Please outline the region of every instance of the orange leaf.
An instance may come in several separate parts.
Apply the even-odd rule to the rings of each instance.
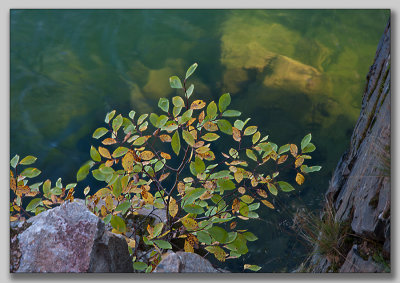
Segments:
[[[160,182],[167,178],[170,174],[169,171],[168,173],[162,174],[159,179]]]
[[[236,228],[237,224],[237,223],[238,222],[234,221],[230,223],[230,229],[232,230]]]
[[[304,160],[304,158],[300,156],[299,158],[298,156],[295,162],[295,168],[299,167],[303,164]]]
[[[287,160],[288,156],[286,153],[285,155],[283,155],[280,157],[279,158],[277,161],[277,164],[281,164],[285,162]]]
[[[203,111],[199,114],[198,119],[199,123],[202,123],[205,117],[205,112]]]
[[[256,191],[258,195],[260,195],[262,197],[267,198],[268,195],[267,194],[264,190],[260,189],[257,189]]]
[[[290,151],[293,157],[296,157],[298,153],[298,149],[297,145],[293,144],[290,144]]]
[[[162,134],[164,135],[160,135],[159,137],[162,142],[171,142],[172,138],[168,135],[166,134]]]
[[[107,138],[105,139],[101,142],[105,145],[109,145],[117,143],[117,141],[115,139],[111,138]]]
[[[273,204],[266,200],[261,200],[262,203],[268,207],[272,209],[276,208],[274,207]]]
[[[196,100],[194,101],[193,101],[190,107],[190,109],[201,109],[205,107],[206,105],[206,103],[202,100]]]
[[[300,185],[302,185],[303,184],[305,179],[303,175],[299,173],[297,173],[296,178],[296,182]]]
[[[98,148],[98,152],[104,157],[108,159],[111,159],[111,155],[109,151],[106,148],[102,147],[99,146]]]
[[[213,132],[213,131],[217,131],[218,129],[218,128],[217,124],[213,123],[209,121],[205,123],[203,127],[208,131]]]
[[[232,212],[233,214],[239,211],[240,207],[240,203],[239,199],[235,198],[233,201],[232,208]]]
[[[105,162],[105,166],[107,167],[111,167],[114,163],[114,160],[108,160]]]
[[[236,129],[238,128],[232,127],[232,131],[233,137],[234,140],[240,142],[241,140],[241,134],[240,130]]]
[[[150,160],[154,157],[154,153],[150,151],[144,151],[140,153],[140,158],[143,160]]]
[[[168,210],[170,215],[172,216],[170,217],[175,217],[177,215],[179,208],[177,204],[175,199],[171,197],[170,196]]]

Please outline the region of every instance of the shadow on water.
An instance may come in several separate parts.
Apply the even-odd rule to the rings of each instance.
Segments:
[[[157,111],[158,98],[175,96],[177,92],[169,87],[168,76],[182,75],[193,62],[200,63],[193,80],[196,98],[209,101],[216,100],[224,91],[232,94],[232,108],[239,110],[275,142],[281,145],[290,142],[299,143],[304,135],[311,132],[317,149],[314,155],[315,162],[324,168],[293,194],[281,194],[273,200],[277,210],[261,208],[261,220],[253,220],[247,227],[260,237],[257,242],[249,243],[250,252],[242,258],[223,265],[232,272],[242,272],[244,263],[259,264],[264,272],[289,272],[298,266],[305,256],[307,249],[290,228],[293,213],[300,207],[318,209],[321,205],[328,182],[339,158],[348,145],[351,132],[360,110],[361,96],[366,75],[374,57],[376,47],[389,16],[389,10],[12,10],[10,20],[11,39],[10,68],[10,154],[24,156],[30,154],[38,157],[37,167],[43,171],[41,178],[55,180],[61,176],[65,183],[75,182],[75,172],[89,157],[90,145],[95,143],[91,137],[92,132],[103,124],[105,114],[113,109],[125,115],[133,108],[140,113]],[[78,190],[90,185],[93,191],[101,185],[89,178],[79,185]]]

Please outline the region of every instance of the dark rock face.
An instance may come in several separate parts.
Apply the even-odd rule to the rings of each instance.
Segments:
[[[121,237],[112,233],[105,231],[104,224],[105,223],[88,210],[82,201],[77,201],[70,203],[65,203],[60,206],[50,210],[43,212],[27,221],[31,225],[18,235],[18,248],[20,255],[18,264],[18,268],[14,272],[132,272],[132,262],[130,258],[126,241]]]
[[[159,273],[161,272],[168,273],[175,272],[173,273],[202,272],[220,272],[212,266],[211,263],[199,255],[194,253],[182,252],[178,252],[176,253],[170,252],[158,265],[153,272]]]
[[[391,27],[389,22],[379,43],[374,61],[367,76],[367,82],[363,96],[362,109],[351,138],[350,148],[342,157],[335,171],[326,194],[327,200],[332,203],[336,212],[336,221],[349,221],[353,232],[356,236],[354,241],[362,242],[366,240],[372,242],[381,247],[380,251],[387,262],[390,262],[390,151],[391,117],[391,91],[390,87],[391,75],[390,63],[391,57]],[[371,254],[366,255],[370,257],[366,261],[356,254],[361,245],[353,245],[339,271],[344,272],[382,272],[382,268],[378,268],[372,263]],[[325,263],[314,268],[314,272],[326,272],[330,265]]]

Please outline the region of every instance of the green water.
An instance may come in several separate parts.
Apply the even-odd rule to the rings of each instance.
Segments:
[[[234,272],[242,272],[244,263],[259,264],[264,272],[281,272],[293,270],[305,257],[306,247],[289,228],[293,214],[299,206],[315,210],[320,207],[331,175],[341,155],[348,145],[352,129],[359,114],[365,78],[374,57],[377,45],[389,17],[389,10],[12,10],[10,18],[10,155],[18,154],[22,156],[32,154],[38,157],[37,167],[43,171],[41,177],[55,180],[61,176],[65,183],[75,182],[76,170],[88,159],[92,132],[103,123],[105,114],[113,108],[126,115],[132,108],[141,113],[156,111],[159,97],[170,97],[176,93],[169,86],[168,77],[172,75],[183,76],[188,66],[195,62],[200,64],[193,79],[196,98],[209,101],[215,100],[224,92],[231,92],[233,107],[242,111],[244,117],[248,117],[277,143],[299,142],[304,135],[311,132],[316,145],[315,160],[324,169],[293,194],[275,199],[276,211],[265,209],[259,213],[264,220],[251,222],[250,227],[260,239],[249,244],[250,253],[242,259],[227,263],[226,268]],[[97,185],[89,180],[79,186]]]

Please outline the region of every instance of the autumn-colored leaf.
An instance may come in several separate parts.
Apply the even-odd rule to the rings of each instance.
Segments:
[[[159,137],[162,142],[171,142],[171,136],[170,136],[166,134],[162,134],[164,135],[160,135]]]
[[[107,167],[111,167],[114,163],[114,160],[110,159],[112,160],[108,160],[105,162],[105,166]]]
[[[257,178],[253,177],[252,179],[251,177],[251,183],[252,187],[256,187],[258,185],[258,181]]]
[[[226,254],[225,252],[221,247],[217,246],[208,246],[204,248],[211,253],[213,253],[217,260],[224,262],[226,258]]]
[[[199,123],[202,123],[203,122],[205,117],[205,113],[204,110],[199,114],[198,119]]]
[[[197,249],[198,249],[199,240],[198,239],[195,235],[191,234],[188,234],[187,238],[186,239],[190,244],[193,247]]]
[[[195,230],[199,229],[199,227],[197,221],[192,218],[188,217],[186,217],[181,219],[182,224],[189,230]]]
[[[274,209],[275,208],[273,204],[266,200],[261,200],[262,203],[268,207],[272,209]]]
[[[234,214],[239,211],[240,207],[240,202],[238,198],[236,198],[233,200],[232,207],[232,213]]]
[[[278,158],[277,163],[277,164],[281,164],[285,162],[287,160],[288,156],[287,154],[283,155],[282,156]]]
[[[104,157],[108,159],[111,159],[111,155],[107,148],[101,147],[99,145],[98,150],[98,152]]]
[[[300,156],[298,157],[297,158],[295,162],[295,168],[300,167],[303,163],[304,162],[304,158]]]
[[[105,145],[109,145],[117,143],[117,141],[113,138],[107,138],[105,139],[101,142]]]
[[[238,222],[234,221],[230,223],[230,229],[232,230],[236,228],[237,224],[237,223]]]
[[[162,157],[168,160],[172,158],[171,157],[168,153],[162,152],[160,153],[161,157]]]
[[[238,142],[242,141],[241,140],[241,134],[240,129],[239,131],[236,127],[232,127],[232,131],[233,139]]]
[[[218,134],[212,133],[208,133],[204,135],[201,138],[207,141],[213,141],[217,140],[220,136]]]
[[[16,183],[17,185],[16,180],[16,179],[11,176],[10,179],[10,186],[11,190],[15,191],[16,187]]]
[[[206,105],[206,103],[202,100],[196,100],[194,101],[193,101],[190,107],[190,109],[201,109],[205,107]]]
[[[127,171],[129,173],[133,171],[134,160],[134,156],[132,152],[130,150],[122,159],[122,165],[125,171]]]
[[[298,149],[297,145],[293,144],[290,144],[290,151],[293,157],[296,157],[298,153]]]
[[[256,191],[258,195],[260,195],[262,197],[267,198],[268,195],[267,194],[265,191],[266,190],[258,189]]]
[[[170,174],[170,172],[166,173],[165,173],[160,176],[159,180],[160,182],[166,179]]]
[[[211,161],[215,159],[215,154],[211,151],[210,151],[203,153],[199,153],[198,156],[206,160]]]
[[[149,192],[145,190],[142,190],[141,194],[143,199],[144,200],[146,204],[151,204],[151,206],[154,202],[154,198],[153,195]]]
[[[185,252],[194,253],[194,249],[193,247],[187,239],[185,239],[184,246],[184,250]]]
[[[243,179],[244,178],[243,173],[242,171],[237,171],[234,173],[234,177],[237,183],[240,183]]]
[[[296,182],[300,185],[302,185],[303,184],[305,179],[303,175],[299,173],[297,173],[296,178]]]
[[[140,153],[139,157],[143,160],[150,160],[155,156],[153,152],[149,151],[144,151]]]
[[[171,197],[170,196],[168,210],[171,217],[175,217],[177,214],[179,209],[178,204],[177,204],[175,199]]]
[[[177,187],[178,193],[182,196],[184,196],[185,192],[185,184],[182,182],[178,182]]]
[[[240,194],[245,194],[246,191],[244,187],[240,187],[239,186],[238,191]]]
[[[212,132],[217,131],[218,131],[218,127],[217,124],[216,124],[212,122],[209,121],[205,123],[203,127],[208,131]]]

